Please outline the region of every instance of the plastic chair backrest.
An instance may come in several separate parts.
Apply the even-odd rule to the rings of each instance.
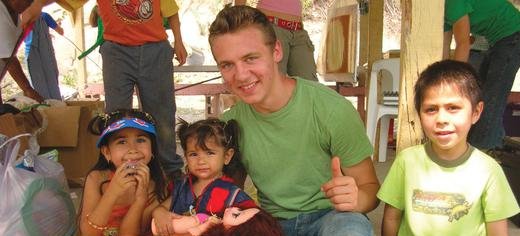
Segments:
[[[391,58],[389,59],[385,59],[379,60],[374,62],[372,66],[372,73],[375,73],[376,77],[371,77],[370,85],[372,91],[372,86],[375,86],[375,95],[381,94],[385,91],[389,91],[398,92],[400,84],[400,58]],[[383,79],[381,82],[381,88],[378,88],[377,75],[381,70]],[[389,75],[391,78],[389,81],[388,78]]]
[[[367,134],[372,144],[378,143],[379,149],[379,161],[382,162],[386,160],[386,151],[390,117],[396,117],[398,114],[398,109],[397,105],[399,104],[398,97],[395,93],[399,91],[400,69],[400,58],[392,58],[375,61],[372,66],[372,70],[370,74],[369,91],[367,105],[367,115],[366,128]],[[379,140],[376,140],[376,128],[379,120],[381,120],[381,134]],[[381,102],[377,100],[379,94],[383,95],[385,91],[390,91],[394,93],[387,96],[382,96]],[[378,78],[379,72],[382,72],[383,77],[381,83],[382,88],[378,88],[379,83]],[[390,76],[390,81],[386,78]]]

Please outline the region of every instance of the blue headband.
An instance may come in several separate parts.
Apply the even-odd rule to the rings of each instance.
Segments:
[[[125,128],[135,128],[149,133],[155,136],[156,134],[156,130],[154,125],[138,118],[124,118],[122,119],[117,121],[113,123],[104,130],[101,134],[96,144],[98,148],[99,148],[102,142],[106,137],[106,136],[119,130]]]

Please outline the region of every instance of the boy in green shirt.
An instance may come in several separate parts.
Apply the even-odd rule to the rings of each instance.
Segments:
[[[477,74],[471,65],[453,60],[445,60],[430,65],[420,76],[415,87],[415,107],[420,117],[422,128],[429,141],[424,144],[407,148],[398,154],[377,196],[386,203],[381,235],[507,235],[507,218],[516,214],[520,210],[502,169],[494,159],[467,143],[467,137],[470,127],[478,121],[483,108],[481,93],[476,81]]]

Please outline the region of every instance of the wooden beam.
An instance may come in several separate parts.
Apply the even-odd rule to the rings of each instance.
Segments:
[[[376,61],[382,58],[383,26],[384,0],[370,0],[368,8],[368,20],[367,39],[361,39],[360,43],[362,46],[363,50],[366,50],[366,55],[365,62],[363,63],[367,63],[366,72],[360,75],[360,81],[359,86],[365,86],[365,93],[368,94],[370,90],[369,86],[370,84],[370,73],[372,69],[372,64]],[[378,149],[378,142],[374,142],[375,148],[374,158],[379,156]],[[362,117],[366,125],[366,116],[364,112],[360,112],[361,117]],[[379,132],[376,132],[376,140],[379,140]],[[377,130],[379,130],[379,126],[377,126]]]
[[[414,93],[413,88],[420,72],[425,69],[428,65],[442,58],[442,49],[444,13],[444,0],[437,1],[425,0],[405,0],[401,1],[402,15],[401,40],[401,65],[400,69],[401,73],[400,100],[398,122],[397,152],[405,148],[414,145],[420,144],[423,138],[423,134],[419,119],[415,110],[413,100]]]
[[[73,18],[74,38],[74,42],[80,51],[77,52],[77,56],[78,55],[85,50],[85,39],[84,22],[84,18],[83,7],[73,11],[72,18]],[[77,82],[77,87],[80,94],[80,97],[84,97],[83,91],[86,87],[87,83],[87,79],[86,60],[75,60],[74,62],[77,78],[76,76]]]
[[[206,95],[227,94],[231,93],[224,83],[208,83],[206,84],[198,84],[195,86],[190,86],[193,84],[175,84],[175,95],[185,96],[188,95]],[[348,97],[361,97],[365,96],[364,88],[361,87],[329,86],[328,87],[336,91],[343,96]],[[88,84],[84,92],[87,95],[96,97],[97,96],[104,95],[104,88],[102,83],[96,83],[94,84]]]
[[[359,32],[360,34],[359,39],[360,37],[359,46],[359,67],[368,63],[369,45],[369,16],[368,12],[364,13],[366,12],[361,11],[360,20],[360,27]],[[360,70],[358,71],[359,81],[359,85],[357,86],[363,87],[367,84],[366,81],[367,76],[368,78],[368,70],[366,71]]]
[[[368,7],[368,14],[362,15],[360,25],[360,54],[359,65],[367,64],[367,71],[360,71],[359,74],[360,79],[358,86],[365,87],[365,93],[368,94],[369,89],[367,80],[370,79],[370,73],[373,62],[382,58],[383,25],[384,0],[370,0]]]
[[[220,109],[219,97],[223,94],[230,94],[230,92],[226,85],[221,83],[209,83],[205,84],[175,84],[175,96],[185,96],[202,95],[206,97],[206,116],[218,116]],[[365,91],[363,87],[327,86],[332,89],[333,89],[343,96],[348,97],[357,97],[357,109],[362,119],[364,120],[366,111],[365,110]],[[89,84],[83,92],[87,98],[100,98],[104,93],[103,84],[99,83],[97,84]]]
[[[371,0],[369,6],[369,34],[368,59],[369,71],[371,71],[371,66],[374,61],[378,60],[383,58],[382,50],[384,21],[383,22],[384,4],[384,0]]]

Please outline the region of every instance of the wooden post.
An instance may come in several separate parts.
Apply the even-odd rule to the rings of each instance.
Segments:
[[[419,118],[415,110],[413,101],[414,93],[413,88],[420,72],[433,62],[438,61],[442,58],[444,10],[444,0],[437,1],[425,0],[403,0],[401,5],[402,9],[401,50],[401,64],[400,68],[401,74],[400,99],[398,125],[397,151],[413,145],[420,144],[423,137],[423,134]]]
[[[371,69],[372,63],[377,60],[382,58],[383,25],[384,0],[371,0],[369,4],[368,14],[361,15],[360,28],[360,48],[359,65],[367,64],[367,70],[362,75],[360,72],[360,81],[359,86],[361,87],[366,86],[365,91],[367,95],[369,90],[367,80],[370,79],[369,76]]]
[[[360,17],[360,27],[359,32],[360,34],[359,39],[360,37],[359,46],[359,66],[361,66],[368,63],[369,47],[369,13],[367,13],[361,12]],[[366,71],[359,70],[358,73],[359,78],[359,82],[358,86],[363,87],[369,83],[366,83],[366,79],[368,76],[368,70]],[[366,88],[366,92],[368,92],[368,88]]]
[[[367,99],[370,90],[369,86],[370,74],[373,62],[382,58],[383,26],[384,0],[370,0],[368,8],[368,16],[362,16],[362,19],[369,20],[364,26],[362,20],[361,29],[360,52],[360,65],[367,64],[367,71],[360,75],[360,81],[359,86],[364,86]],[[378,142],[374,142],[374,157],[379,157],[378,148]],[[375,141],[379,139],[379,132],[377,132]],[[366,125],[366,112],[363,117]],[[362,31],[366,29],[366,33]],[[379,131],[379,128],[375,129]]]
[[[368,58],[369,72],[371,69],[371,67],[374,61],[382,59],[383,30],[384,26],[383,22],[384,4],[384,0],[371,0],[369,6],[369,47],[368,45],[369,51]]]
[[[359,65],[367,64],[367,71],[360,71],[360,77],[359,86],[365,86],[369,84],[364,80],[367,80],[370,74],[371,66],[374,61],[382,58],[383,22],[384,0],[371,0],[368,4],[368,13],[364,14],[362,13],[360,19]],[[365,91],[368,92],[368,86]]]
[[[81,51],[77,52],[76,56],[85,50],[85,40],[84,23],[84,19],[83,6],[72,13],[74,32],[74,43]],[[77,74],[77,87],[80,97],[84,97],[83,91],[86,87],[87,79],[86,60],[77,60],[77,58],[74,62]]]

